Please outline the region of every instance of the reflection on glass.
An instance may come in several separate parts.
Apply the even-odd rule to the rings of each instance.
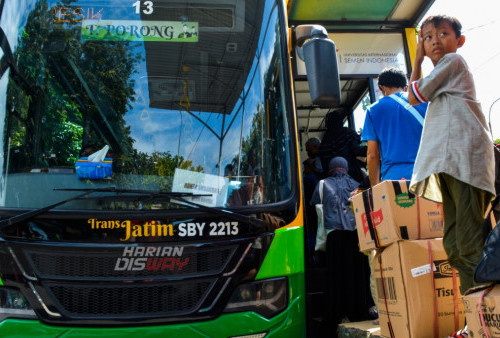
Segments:
[[[286,95],[282,74],[284,70],[279,12],[273,1],[215,0],[209,4],[205,1],[172,1],[136,2],[83,0],[71,1],[6,1],[0,24],[3,43],[0,88],[0,142],[2,146],[0,161],[0,207],[21,208],[41,207],[71,196],[73,192],[54,191],[54,188],[88,188],[114,186],[118,188],[189,192],[206,195],[193,200],[209,206],[230,206],[274,203],[288,198],[291,190],[289,126],[285,109]],[[179,204],[160,199],[145,201],[107,198],[71,202],[60,208],[113,210],[178,208]],[[99,153],[107,145],[110,150]]]

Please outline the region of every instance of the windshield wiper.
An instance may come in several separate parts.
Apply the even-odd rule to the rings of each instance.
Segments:
[[[224,216],[230,219],[237,221],[245,222],[257,227],[257,229],[261,229],[266,226],[266,222],[256,217],[250,216],[244,214],[236,213],[224,208],[220,208],[210,207],[187,200],[186,197],[196,197],[213,196],[210,194],[195,194],[187,192],[167,192],[146,190],[128,189],[105,188],[105,192],[113,192],[121,194],[134,194],[132,193],[143,195],[154,198],[155,197],[162,197],[170,199],[178,200],[184,203],[198,208],[203,211],[222,216]],[[102,190],[97,189],[67,188],[53,189],[55,190],[64,191],[87,191],[98,192]]]
[[[56,207],[74,200],[80,199],[88,195],[97,191],[112,191],[113,188],[98,188],[94,189],[88,189],[83,193],[63,200],[54,204],[38,209],[23,213],[0,221],[0,230],[5,228],[28,220],[32,218],[42,214]]]
[[[169,192],[149,190],[133,189],[120,189],[113,187],[108,187],[104,188],[54,188],[55,191],[74,191],[97,192],[112,192],[118,194],[135,194],[153,196],[160,196],[172,198],[181,197],[197,197],[212,196],[209,194],[196,194],[188,192]]]
[[[106,187],[104,188],[55,188],[54,191],[83,191],[83,193],[42,208],[23,213],[0,221],[0,231],[7,227],[26,221],[45,213],[63,204],[76,200],[81,199],[86,196],[96,192],[110,192],[120,194],[138,194],[150,197],[161,197],[178,200],[186,204],[197,207],[201,210],[214,214],[227,217],[230,219],[238,221],[246,222],[261,229],[266,224],[263,220],[255,217],[233,212],[229,210],[220,208],[209,207],[187,200],[186,197],[195,197],[212,196],[209,194],[195,194],[187,192],[167,192],[146,190],[128,189],[118,189],[114,187]]]
[[[72,189],[53,189],[59,191],[83,191],[83,193],[63,200],[54,204],[49,205],[45,207],[26,212],[0,221],[0,230],[5,228],[31,219],[35,217],[45,213],[61,205],[76,200],[81,199],[86,196],[96,192],[130,193],[153,194],[172,194],[171,198],[172,197],[178,197],[182,198],[184,196],[200,196],[190,193],[160,193],[152,191],[138,190],[117,189],[114,187],[104,187],[106,188]]]

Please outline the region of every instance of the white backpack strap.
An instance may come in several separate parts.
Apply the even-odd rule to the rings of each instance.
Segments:
[[[421,125],[423,125],[424,121],[424,119],[413,106],[404,100],[400,97],[394,94],[392,94],[388,96],[403,106],[406,110],[410,112]]]
[[[323,203],[323,192],[324,184],[324,180],[320,180],[319,183],[319,191],[320,201],[322,205]]]

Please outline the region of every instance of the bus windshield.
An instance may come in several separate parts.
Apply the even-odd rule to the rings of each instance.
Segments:
[[[0,23],[0,146],[0,208],[39,208],[77,194],[63,189],[90,189],[112,187],[124,190],[193,193],[192,201],[211,207],[227,207],[276,203],[289,198],[292,190],[290,126],[287,122],[288,93],[283,74],[287,70],[283,50],[282,14],[274,1],[258,0],[156,0],[152,1],[94,0],[19,0],[5,2]],[[58,208],[70,210],[161,210],[184,207],[182,203],[176,203],[159,197],[146,199],[114,199],[112,194],[100,193],[103,199],[93,198],[71,201]]]

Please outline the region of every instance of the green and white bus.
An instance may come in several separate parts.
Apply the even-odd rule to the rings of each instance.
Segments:
[[[306,85],[309,103],[321,111],[340,106],[347,89],[341,89],[334,46],[325,29],[319,26],[288,27],[309,2],[298,0],[0,0],[0,336],[10,336],[251,337],[302,337],[306,335],[306,258],[301,174],[301,126],[296,102],[302,102],[294,88],[306,78],[299,72],[295,46],[302,47],[310,84]],[[413,1],[390,1],[384,10]],[[414,22],[398,22],[401,33]],[[421,12],[430,1],[416,1]],[[327,6],[327,1],[317,1],[309,5]]]

